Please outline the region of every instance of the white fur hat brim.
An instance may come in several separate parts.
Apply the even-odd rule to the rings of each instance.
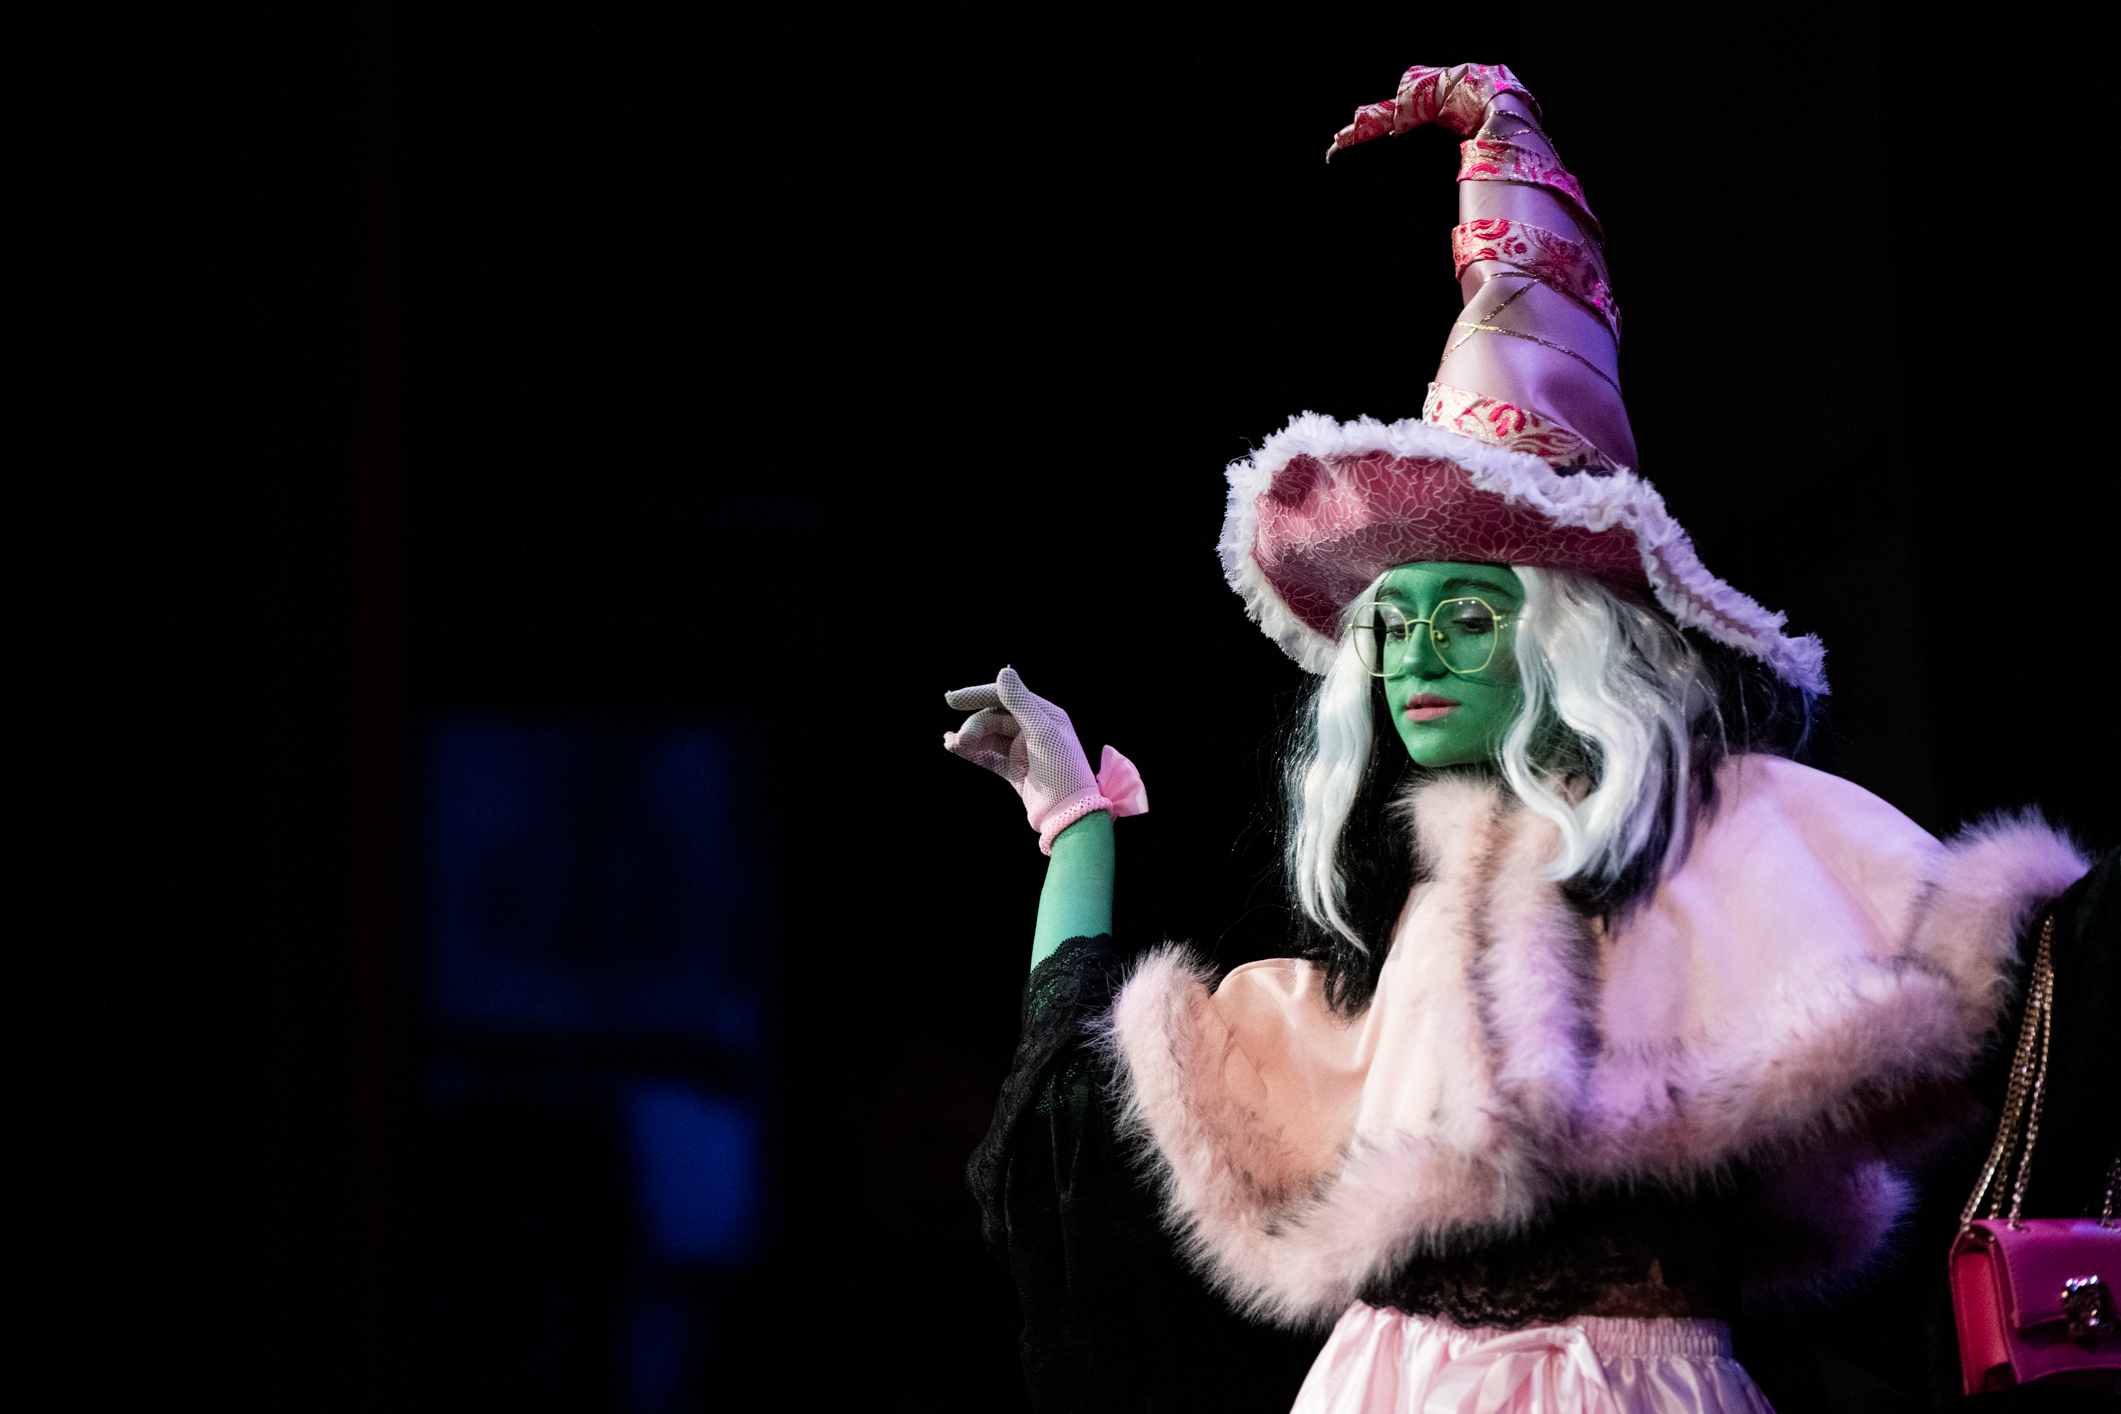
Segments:
[[[1301,457],[1332,467],[1364,462],[1364,477],[1373,482],[1404,460],[1400,474],[1416,476],[1439,463],[1455,464],[1470,495],[1496,498],[1521,525],[1527,510],[1579,544],[1585,533],[1623,532],[1633,543],[1643,582],[1677,622],[1758,659],[1791,684],[1817,694],[1827,693],[1823,647],[1815,635],[1792,637],[1782,631],[1788,616],[1770,611],[1705,570],[1686,532],[1672,519],[1655,487],[1632,471],[1562,474],[1534,456],[1508,451],[1412,418],[1388,424],[1366,417],[1346,423],[1307,412],[1267,439],[1253,455],[1228,467],[1229,500],[1219,549],[1226,580],[1242,597],[1253,620],[1306,671],[1323,674],[1337,651],[1338,627],[1317,609],[1299,613],[1260,561],[1261,500],[1276,490],[1276,478]],[[1419,535],[1399,537],[1400,556],[1374,565],[1376,536],[1361,550],[1340,544],[1320,547],[1318,554],[1341,556],[1333,566],[1339,579],[1366,582],[1400,562],[1492,557],[1405,549],[1421,544]],[[1570,563],[1542,566],[1537,543],[1512,550],[1509,563],[1573,569]]]

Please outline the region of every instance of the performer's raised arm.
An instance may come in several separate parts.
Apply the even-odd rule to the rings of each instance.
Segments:
[[[1040,901],[1030,963],[1035,968],[1070,938],[1106,936],[1111,932],[1115,855],[1112,818],[1147,812],[1147,793],[1133,764],[1109,745],[1104,747],[1101,770],[1093,773],[1067,712],[1031,692],[1012,668],[1004,667],[993,683],[954,690],[944,696],[949,708],[973,713],[957,731],[945,733],[944,748],[1003,777],[1020,793],[1029,825],[1039,832],[1039,846],[1051,859]]]

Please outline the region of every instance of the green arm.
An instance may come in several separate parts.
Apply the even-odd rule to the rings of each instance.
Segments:
[[[1070,937],[1106,935],[1111,931],[1115,862],[1113,819],[1101,809],[1069,825],[1055,839],[1039,903],[1031,960],[1034,969]]]

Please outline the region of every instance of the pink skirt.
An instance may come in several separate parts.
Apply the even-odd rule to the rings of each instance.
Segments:
[[[1575,1318],[1564,1324],[1514,1331],[1463,1328],[1447,1321],[1356,1304],[1343,1315],[1305,1380],[1291,1414],[1772,1414],[1771,1406],[1732,1355],[1728,1325],[1713,1320]]]

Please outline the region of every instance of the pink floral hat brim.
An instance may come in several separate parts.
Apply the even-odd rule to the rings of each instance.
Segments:
[[[1708,572],[1653,486],[1631,471],[1565,474],[1540,459],[1411,419],[1387,425],[1366,417],[1349,423],[1306,412],[1268,439],[1253,456],[1228,467],[1230,492],[1220,551],[1226,578],[1265,632],[1308,672],[1324,673],[1336,655],[1342,612],[1372,579],[1396,565],[1425,561],[1496,563],[1572,571],[1618,586],[1646,588],[1678,622],[1763,661],[1789,683],[1823,695],[1827,689],[1818,637],[1784,635],[1786,615],[1771,612]]]

